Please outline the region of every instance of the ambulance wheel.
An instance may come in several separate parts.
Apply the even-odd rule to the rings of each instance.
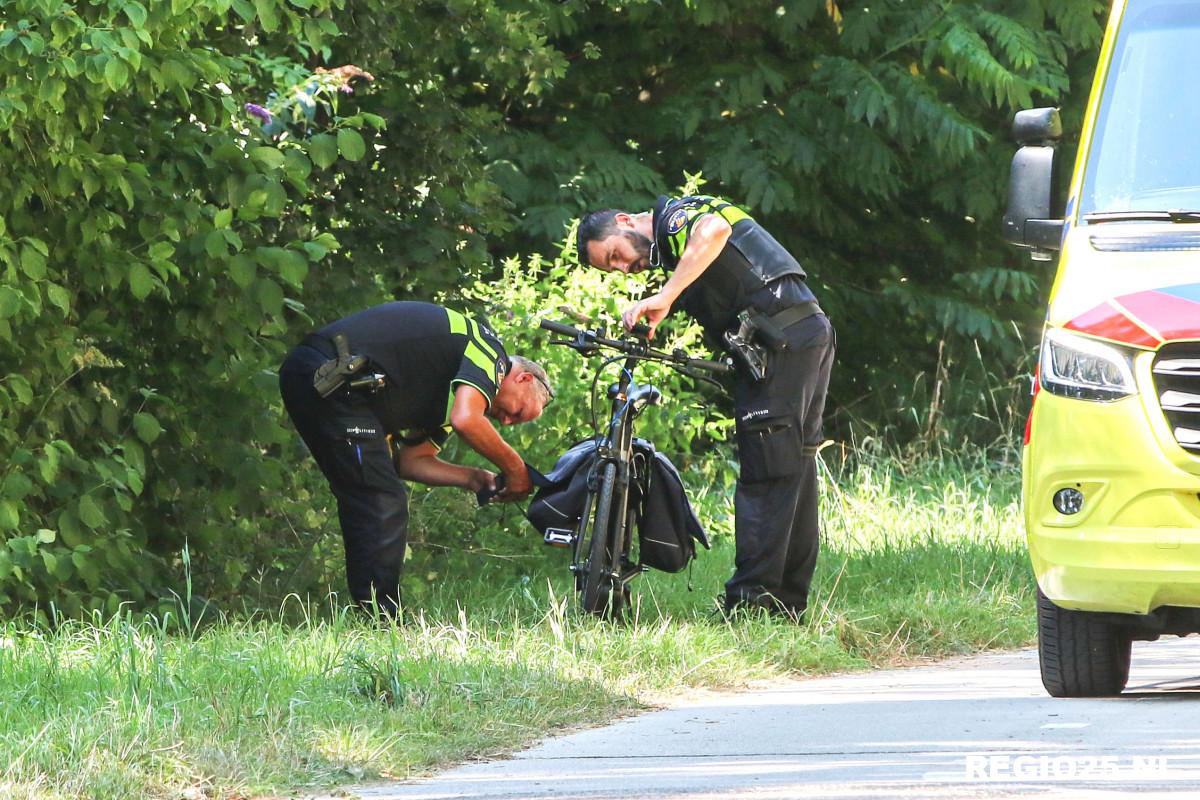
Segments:
[[[1132,636],[1129,630],[1106,620],[1094,613],[1060,608],[1046,598],[1039,588],[1037,594],[1037,609],[1039,662],[1042,681],[1047,692],[1053,697],[1094,697],[1120,694],[1128,680],[1131,657]]]

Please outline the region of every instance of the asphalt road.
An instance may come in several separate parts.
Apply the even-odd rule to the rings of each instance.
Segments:
[[[362,800],[448,800],[452,798],[693,798],[706,800],[800,798],[1117,798],[1136,792],[1139,798],[1200,796],[1200,637],[1135,644],[1129,689],[1117,699],[1050,699],[1040,684],[1035,650],[987,655],[918,667],[786,682],[751,691],[692,697],[671,708],[623,720],[613,725],[551,739],[505,760],[465,765],[426,780],[354,789]]]

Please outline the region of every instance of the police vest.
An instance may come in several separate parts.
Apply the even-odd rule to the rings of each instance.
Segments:
[[[697,220],[707,213],[717,214],[731,224],[732,232],[720,254],[680,296],[678,306],[698,321],[709,334],[719,340],[722,333],[734,324],[737,314],[747,307],[750,296],[778,278],[789,275],[805,278],[806,273],[796,259],[768,232],[744,211],[723,200],[708,196],[690,196],[672,200],[664,196],[659,198],[653,214],[654,250],[651,263],[670,271],[676,267]]]

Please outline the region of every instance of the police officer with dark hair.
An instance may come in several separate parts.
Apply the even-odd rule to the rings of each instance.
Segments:
[[[586,215],[577,232],[579,261],[605,271],[635,273],[657,267],[668,276],[659,291],[624,311],[623,323],[630,328],[644,318],[652,330],[677,306],[697,320],[711,339],[724,345],[738,363],[734,393],[740,473],[735,496],[736,570],[725,586],[725,608],[760,607],[799,619],[805,608],[819,548],[818,498],[815,454],[822,437],[821,422],[835,346],[834,330],[805,282],[805,272],[793,256],[744,210],[712,196],[660,197],[652,212],[632,213],[610,209]]]
[[[503,472],[503,487],[495,496],[496,501],[520,500],[531,491],[530,477],[522,458],[502,439],[490,420],[506,425],[536,420],[553,394],[543,368],[520,356],[509,356],[486,322],[431,303],[392,302],[364,310],[319,329],[289,353],[280,370],[280,387],[286,410],[330,485],[338,504],[351,598],[359,604],[393,616],[400,602],[400,576],[406,545],[408,513],[405,479],[435,486],[458,486],[486,495],[497,490],[497,476],[490,471],[448,463],[438,458],[438,451],[453,431]]]

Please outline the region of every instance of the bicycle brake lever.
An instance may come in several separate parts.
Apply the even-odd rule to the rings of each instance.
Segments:
[[[594,343],[583,343],[574,339],[560,339],[556,340],[551,340],[548,344],[566,346],[580,353],[581,355],[588,356],[595,354],[601,347]]]

